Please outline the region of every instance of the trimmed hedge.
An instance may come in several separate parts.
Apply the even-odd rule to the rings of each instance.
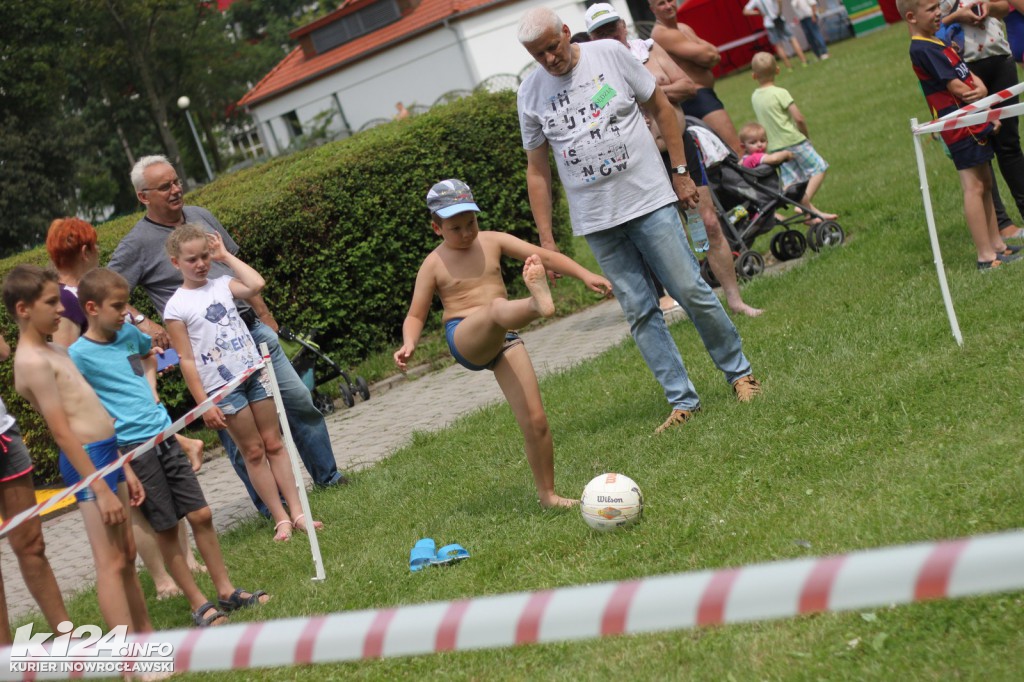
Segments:
[[[319,344],[343,365],[353,364],[371,352],[397,343],[420,262],[437,244],[424,203],[430,185],[450,176],[463,179],[473,188],[483,229],[503,230],[537,244],[525,183],[525,155],[521,147],[514,92],[474,95],[405,120],[374,128],[359,135],[269,162],[220,179],[188,195],[187,203],[209,208],[240,244],[242,257],[260,271],[268,283],[264,295],[279,322],[301,331],[316,331]],[[14,394],[10,363],[0,364],[0,394],[17,419],[35,460],[39,477],[56,480],[56,450],[39,417]],[[101,253],[108,256],[141,215],[115,220],[99,227]],[[172,412],[180,413],[192,405],[180,377],[161,381],[161,393]],[[565,249],[570,249],[568,211],[560,194],[555,203],[556,238]],[[42,247],[0,262],[0,276],[21,262],[49,263]],[[0,328],[13,348],[17,330],[5,312]],[[141,289],[135,290],[132,302],[149,314],[154,312]],[[510,282],[517,270],[509,267],[505,279]]]

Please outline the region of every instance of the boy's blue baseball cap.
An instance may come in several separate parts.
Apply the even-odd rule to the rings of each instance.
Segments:
[[[442,218],[448,218],[459,213],[470,211],[481,212],[475,201],[471,189],[463,181],[456,179],[448,179],[437,183],[429,190],[426,199],[428,209]]]

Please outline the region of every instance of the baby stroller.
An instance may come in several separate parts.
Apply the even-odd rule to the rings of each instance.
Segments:
[[[782,191],[776,168],[764,164],[754,169],[744,168],[733,151],[699,119],[686,116],[688,130],[700,128],[692,133],[700,141],[712,197],[723,233],[736,256],[736,273],[744,280],[761,273],[764,268],[763,256],[750,248],[757,237],[779,227],[786,228],[772,236],[770,243],[771,252],[780,262],[800,258],[809,246],[815,251],[842,244],[846,234],[836,221],[826,220],[810,208],[799,203],[807,184],[801,183]],[[702,276],[713,286],[718,285],[706,259],[701,264]],[[793,206],[801,211],[780,220],[776,219],[775,212]],[[714,155],[711,146],[722,151]],[[806,232],[794,228],[806,225]],[[720,144],[704,144],[709,139]]]
[[[315,390],[320,386],[339,377],[343,379],[337,383],[343,401],[348,408],[354,406],[356,392],[366,401],[370,399],[370,392],[366,381],[360,376],[356,376],[354,384],[347,373],[327,355],[321,352],[319,345],[313,341],[312,336],[294,332],[286,327],[281,327],[278,334],[282,342],[282,347],[290,358],[290,362],[303,382],[310,391],[315,405],[322,414],[327,415],[335,410],[333,399]]]

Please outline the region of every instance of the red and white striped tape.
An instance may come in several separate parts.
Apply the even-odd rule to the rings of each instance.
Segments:
[[[1014,84],[1009,88],[999,91],[973,103],[964,106],[957,110],[952,111],[936,120],[940,121],[958,117],[972,112],[990,108],[1000,102],[1017,95],[1024,91],[1024,82]]]
[[[115,471],[170,437],[201,416],[254,373],[263,367],[270,357],[264,357],[263,361],[234,378],[214,394],[172,424],[163,431],[131,451],[48,499],[0,523],[0,538],[5,536],[27,520],[40,515],[65,499],[88,486],[97,479]]]
[[[1013,116],[1017,116],[1024,113],[1024,102],[998,109],[981,110],[946,119],[940,119],[913,127],[912,132],[916,135],[945,131],[993,121]]]
[[[174,671],[217,671],[349,661],[584,639],[789,617],[823,611],[839,611],[1024,589],[1024,532],[1017,531],[944,542],[898,546],[817,559],[811,558],[742,567],[540,591],[201,629],[163,631],[131,637],[134,641],[168,643],[173,647]],[[0,680],[30,679],[9,667],[11,648],[0,649]],[[68,673],[37,673],[31,679],[64,679]]]

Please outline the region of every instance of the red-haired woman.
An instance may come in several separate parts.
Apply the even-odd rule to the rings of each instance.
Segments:
[[[97,233],[94,227],[81,219],[71,217],[57,219],[52,222],[47,235],[46,246],[50,259],[58,273],[61,295],[61,302],[64,308],[59,328],[52,338],[54,342],[66,348],[79,338],[86,328],[87,321],[78,301],[77,292],[78,283],[84,274],[98,266],[99,254],[97,243]]]

